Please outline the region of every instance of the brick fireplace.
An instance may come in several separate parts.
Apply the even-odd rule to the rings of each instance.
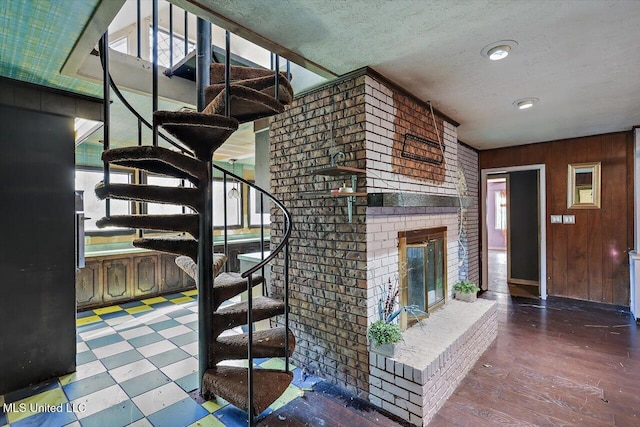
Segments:
[[[298,96],[290,109],[274,118],[270,127],[271,192],[283,201],[292,214],[293,230],[290,253],[291,315],[297,346],[292,362],[378,404],[375,396],[370,396],[370,372],[379,362],[371,363],[366,336],[367,326],[376,320],[380,285],[399,275],[398,233],[418,229],[440,228],[446,231],[446,280],[451,285],[463,277],[478,281],[478,186],[477,152],[457,141],[456,123],[435,111],[435,124],[430,107],[368,69],[361,69],[330,84]],[[316,174],[318,170],[331,165],[331,157],[356,171],[341,175]],[[272,293],[282,293],[282,265],[277,263],[272,268]],[[330,191],[345,186],[351,186],[354,179],[356,195],[349,203],[349,196]],[[271,231],[272,244],[278,243],[283,231],[275,227]],[[444,300],[452,298],[450,285]],[[272,209],[275,224],[279,224],[276,211]]]

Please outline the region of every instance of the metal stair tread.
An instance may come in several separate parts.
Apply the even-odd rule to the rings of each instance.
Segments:
[[[284,105],[277,101],[273,97],[256,90],[239,85],[234,85],[230,87],[231,101],[231,116],[241,123],[243,123],[274,115],[284,111]],[[205,108],[203,112],[209,114],[219,114],[224,112],[225,106],[225,91],[221,91]]]
[[[199,160],[208,160],[216,149],[219,148],[238,127],[238,121],[233,118],[229,118],[218,114],[214,114],[185,111],[155,111],[153,121],[194,151]]]
[[[110,198],[115,199],[131,200],[190,206],[197,211],[201,211],[202,202],[199,189],[193,188],[171,187],[137,184],[107,184],[101,182],[96,185],[95,190],[96,196],[100,199]]]
[[[110,226],[153,230],[172,231],[187,232],[197,239],[199,231],[199,219],[197,214],[171,214],[161,215],[137,214],[135,215],[115,215],[108,217],[103,217],[96,222],[97,228],[104,228]]]
[[[248,301],[241,302],[226,306],[217,310],[214,314],[213,327],[215,337],[221,332],[228,329],[247,324]],[[258,321],[270,318],[277,315],[284,314],[285,305],[283,301],[264,296],[253,297],[252,306],[253,317],[254,321]]]
[[[253,357],[257,358],[274,357],[285,357],[285,336],[287,332],[289,336],[289,355],[292,354],[295,348],[295,337],[291,331],[284,327],[278,327],[265,330],[253,332]],[[236,359],[240,360],[247,359],[248,333],[234,335],[220,336],[211,344],[209,357],[210,365],[213,365],[223,360]]]
[[[247,289],[247,279],[241,277],[240,273],[222,272],[215,277],[214,282],[214,299],[215,309],[220,306],[221,303],[241,293]],[[252,285],[255,286],[260,285],[265,279],[259,275],[252,275]]]
[[[218,366],[208,370],[204,373],[202,394],[207,398],[219,396],[240,409],[248,412],[248,397],[247,393],[248,369],[244,368],[228,366]],[[260,414],[265,410],[283,394],[293,379],[293,373],[275,370],[259,369],[253,369],[253,378],[254,395],[253,402],[254,416]]]
[[[274,70],[243,66],[232,65],[230,68],[230,78],[231,82],[241,81],[270,76],[272,79],[274,76]],[[221,63],[212,63],[210,66],[210,82],[213,84],[225,82],[225,65]],[[283,76],[287,76],[281,70],[280,75]]]
[[[196,184],[206,176],[206,168],[196,159],[190,156],[182,154],[176,151],[161,147],[147,146],[137,146],[135,147],[125,147],[108,150],[102,153],[102,160],[109,163],[129,167],[139,168],[151,172],[161,174],[183,179],[187,179]]]
[[[269,76],[256,78],[247,80],[243,80],[231,83],[231,87],[235,87],[240,86],[258,91],[274,99],[275,101],[275,80],[272,75]],[[277,101],[287,106],[293,99],[294,93],[293,89],[287,78],[281,75],[279,82],[279,97]],[[225,89],[225,83],[211,84],[205,88],[205,102],[208,104]]]
[[[165,237],[143,238],[136,239],[132,242],[134,247],[149,249],[154,250],[192,257],[192,258],[197,257],[198,249],[198,240],[184,236],[167,236]]]

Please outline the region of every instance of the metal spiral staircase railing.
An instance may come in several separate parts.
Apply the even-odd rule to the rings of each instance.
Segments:
[[[153,145],[110,149],[108,118],[104,127],[105,137],[102,158],[104,165],[104,181],[95,186],[97,197],[107,200],[106,216],[97,222],[100,227],[114,226],[180,232],[178,237],[139,238],[134,241],[134,246],[186,256],[198,262],[196,278],[199,292],[199,341],[200,394],[206,398],[219,396],[249,413],[249,424],[284,392],[294,377],[289,370],[289,358],[295,347],[295,339],[288,327],[289,315],[288,265],[289,251],[288,240],[291,233],[291,216],[281,202],[254,184],[213,164],[213,154],[242,123],[280,113],[293,100],[293,90],[287,78],[282,73],[269,70],[229,66],[230,37],[227,31],[225,64],[198,64],[200,74],[209,67],[209,85],[198,84],[205,107],[199,112],[153,111],[153,125],[145,120],[124,98],[109,74],[108,37],[104,35],[100,43],[100,55],[103,66],[105,117],[109,114],[109,88],[114,92],[141,123],[154,130]],[[282,211],[284,222],[284,236],[268,257],[264,256],[264,224],[261,218],[261,237],[262,261],[243,273],[217,273],[219,262],[226,260],[226,255],[213,253],[212,182],[214,169],[223,173],[224,183],[230,177],[255,189],[260,193],[260,206],[262,214],[265,196]],[[137,184],[114,184],[109,181],[109,165],[118,165],[178,178],[190,182],[191,186],[168,187]],[[169,215],[110,215],[109,198],[187,206],[197,212]],[[263,296],[253,297],[253,287],[264,283],[264,267],[279,255],[284,259],[284,301]],[[285,357],[284,370],[259,369],[253,368],[253,358]],[[284,326],[254,332],[254,322],[283,315]],[[218,365],[218,363],[230,359],[247,359],[248,368]],[[222,303],[246,291],[248,300],[220,308]],[[220,336],[224,331],[245,325],[248,332],[243,334]],[[158,146],[158,136],[169,142],[177,151]],[[157,106],[157,66],[154,66],[154,89],[154,106]],[[156,129],[161,127],[181,142],[177,144]],[[202,44],[210,46],[210,36],[201,43],[199,30],[198,58]],[[227,253],[226,225],[225,221],[225,253]],[[154,17],[154,32],[158,20]]]

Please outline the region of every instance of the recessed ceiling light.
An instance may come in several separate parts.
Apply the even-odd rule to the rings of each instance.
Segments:
[[[500,60],[505,58],[512,52],[517,48],[518,44],[515,40],[501,40],[490,44],[481,49],[481,56],[482,56],[491,60]]]
[[[533,107],[539,100],[538,98],[525,98],[514,101],[513,105],[517,107],[518,109],[523,110],[529,109]]]
[[[509,53],[511,49],[510,46],[506,45],[501,45],[493,48],[488,51],[488,56],[490,60],[500,60],[508,56]]]

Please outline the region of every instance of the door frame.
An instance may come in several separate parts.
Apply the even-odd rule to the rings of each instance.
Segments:
[[[540,269],[539,273],[540,277],[540,298],[546,301],[547,295],[547,258],[546,254],[547,250],[546,239],[546,171],[545,164],[533,164],[531,165],[516,166],[497,168],[481,169],[481,196],[480,211],[482,243],[481,253],[482,261],[482,289],[488,289],[488,238],[486,221],[487,185],[488,176],[504,173],[531,170],[539,170],[538,188],[539,202],[539,261]]]

